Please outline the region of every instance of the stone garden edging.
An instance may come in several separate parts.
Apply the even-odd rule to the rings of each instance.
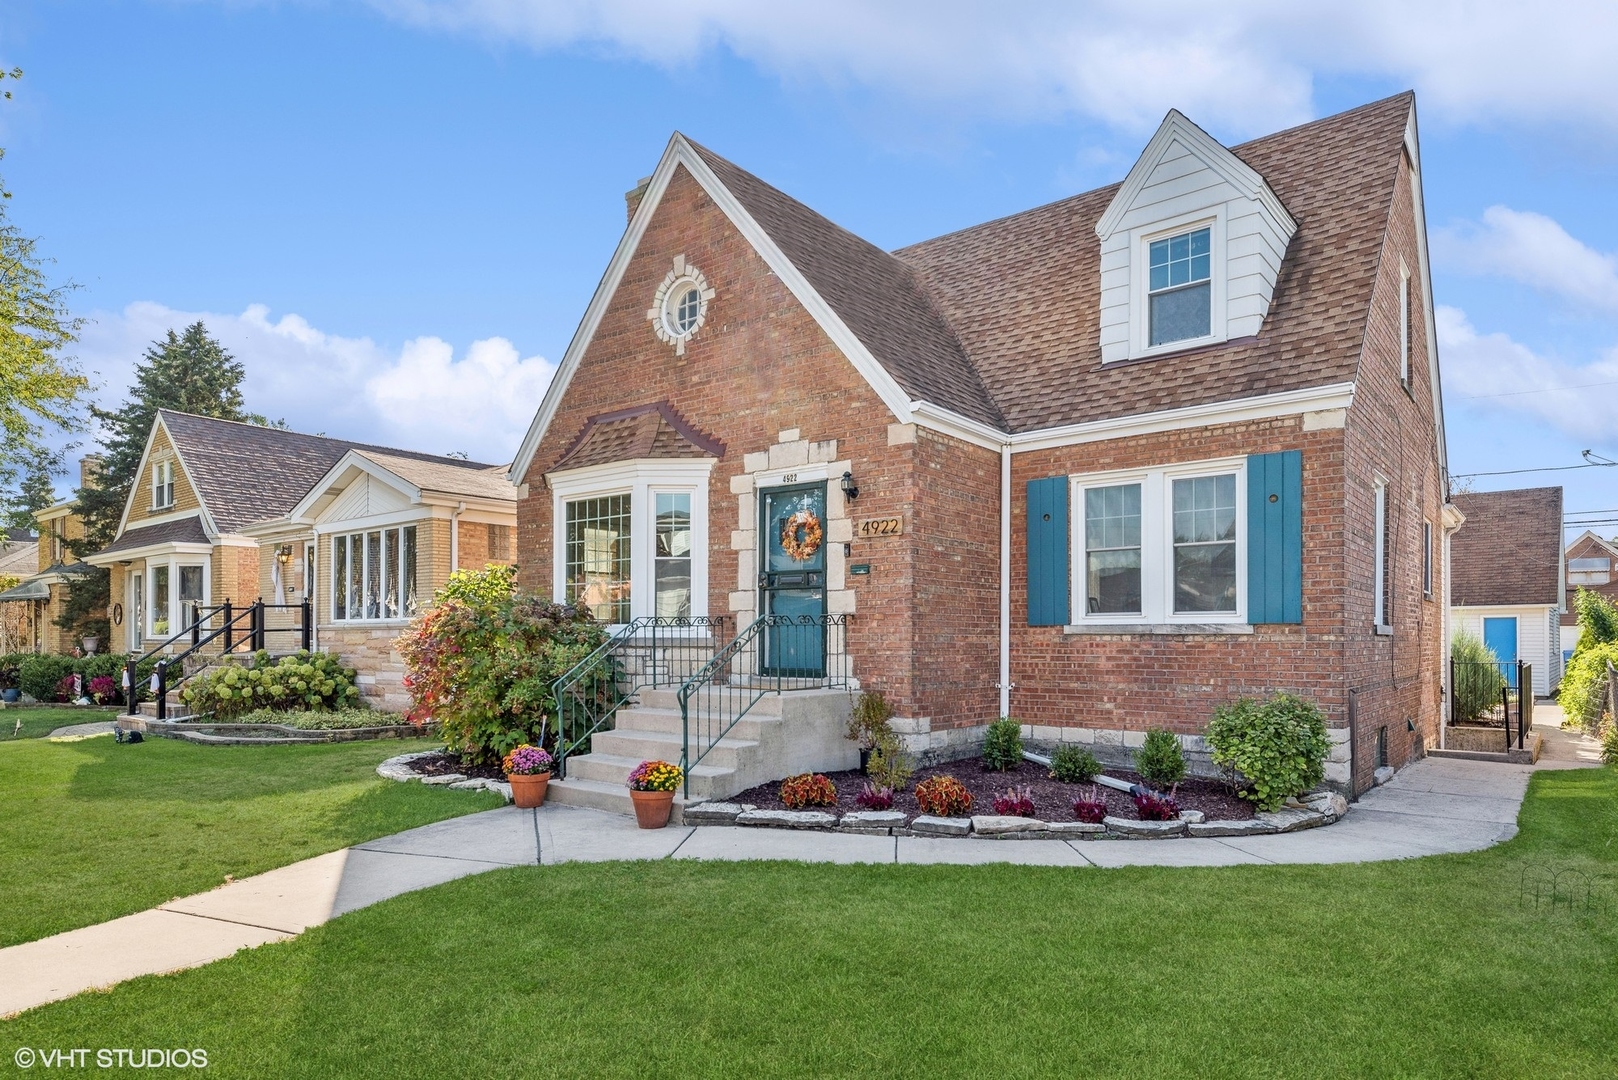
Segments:
[[[425,776],[415,771],[410,765],[416,760],[435,756],[443,752],[442,748],[398,755],[385,760],[377,766],[376,771],[381,778],[402,782],[418,781],[428,786],[444,786],[454,790],[486,790],[498,794],[509,804],[513,799],[510,783],[484,778],[471,778],[459,773]]]
[[[683,820],[686,825],[762,827],[884,835],[930,837],[968,837],[999,840],[1061,839],[1120,840],[1242,836],[1284,833],[1331,825],[1348,813],[1347,799],[1335,792],[1319,792],[1291,802],[1276,812],[1257,812],[1252,819],[1207,821],[1201,811],[1183,811],[1176,821],[1145,821],[1108,816],[1102,823],[1048,822],[1032,818],[985,815],[952,818],[921,815],[906,823],[906,815],[898,811],[851,811],[840,816],[828,810],[773,810],[732,802],[710,802],[685,806]]]

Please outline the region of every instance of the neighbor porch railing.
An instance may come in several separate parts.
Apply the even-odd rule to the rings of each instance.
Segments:
[[[618,711],[645,689],[680,686],[691,674],[707,665],[722,639],[729,616],[640,617],[623,626],[552,684],[555,774],[564,778],[567,758],[577,753],[597,731],[610,730]]]
[[[691,773],[714,747],[765,695],[787,690],[851,686],[851,676],[846,637],[848,616],[842,614],[813,616],[765,615],[755,620],[681,685],[678,698],[682,719],[682,766],[686,798],[690,797]]]
[[[233,606],[229,600],[219,605],[205,608],[197,601],[186,606],[191,616],[187,627],[163,641],[145,655],[127,661],[123,678],[127,710],[131,715],[136,712],[140,693],[138,668],[151,659],[161,656],[152,671],[149,684],[155,703],[155,718],[161,722],[167,719],[168,693],[177,689],[190,676],[185,661],[200,655],[225,655],[255,652],[266,648],[271,634],[297,634],[298,648],[306,651],[311,648],[313,621],[311,604],[307,599],[299,604],[268,604],[259,599],[247,606]],[[269,626],[268,614],[273,611],[299,611],[299,624],[283,627]],[[217,641],[219,646],[216,654],[209,650]],[[184,646],[179,652],[171,652],[177,644]]]

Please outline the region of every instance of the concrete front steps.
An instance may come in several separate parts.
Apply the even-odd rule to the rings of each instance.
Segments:
[[[746,789],[803,772],[843,770],[858,767],[858,750],[845,734],[852,701],[848,691],[815,688],[766,694],[718,741],[691,771],[691,803],[726,799]],[[547,800],[632,815],[634,810],[626,785],[628,775],[641,761],[658,759],[679,763],[685,738],[676,690],[670,689],[642,690],[636,705],[619,709],[615,729],[594,734],[589,753],[568,758],[566,778],[550,782]],[[699,754],[699,732],[718,722],[728,696],[730,709],[738,704],[734,690],[707,692],[691,700],[692,756]],[[673,821],[680,821],[685,801],[682,793],[676,797]]]

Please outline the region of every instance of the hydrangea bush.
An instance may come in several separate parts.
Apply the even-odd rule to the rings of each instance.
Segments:
[[[261,708],[287,712],[330,710],[358,706],[360,695],[354,681],[356,673],[329,653],[301,651],[275,660],[266,650],[254,654],[250,667],[232,659],[189,680],[180,691],[181,699],[196,712],[224,722]]]
[[[1313,702],[1283,692],[1261,702],[1246,697],[1217,709],[1205,735],[1215,764],[1230,771],[1233,784],[1244,778],[1248,785],[1237,793],[1268,812],[1277,809],[1288,797],[1298,795],[1323,782],[1325,762],[1330,746],[1323,715]]]

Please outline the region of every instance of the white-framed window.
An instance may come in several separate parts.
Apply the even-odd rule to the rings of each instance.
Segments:
[[[171,507],[174,502],[174,468],[172,459],[167,459],[153,463],[152,495],[152,509],[156,510]]]
[[[1225,220],[1222,208],[1167,220],[1131,232],[1130,305],[1130,357],[1151,356],[1219,342],[1227,338]]]
[[[167,638],[171,631],[170,619],[171,607],[170,589],[172,577],[170,564],[164,563],[148,566],[149,588],[148,610],[150,622],[148,626],[149,636],[156,638]]]
[[[550,475],[555,526],[553,592],[562,602],[585,605],[597,619],[617,626],[641,616],[684,617],[708,614],[708,477],[713,461],[705,458],[622,462]]]
[[[171,555],[157,559],[148,560],[144,574],[145,604],[143,631],[148,638],[162,639],[192,628],[200,609],[210,604],[209,561],[195,556]]]
[[[419,611],[417,567],[417,528],[414,524],[339,534],[331,536],[332,568],[331,610],[333,622],[380,621],[409,619]]]
[[[1432,600],[1433,592],[1433,572],[1435,558],[1433,524],[1429,521],[1423,521],[1423,530],[1422,590],[1424,598]]]
[[[1401,259],[1400,268],[1400,377],[1402,385],[1408,388],[1410,384],[1411,342],[1411,275]]]
[[[1241,622],[1246,616],[1245,581],[1245,459],[1226,459],[1137,471],[1086,475],[1073,477],[1074,539],[1075,623]]]
[[[1375,485],[1374,550],[1374,576],[1373,595],[1376,629],[1384,631],[1391,630],[1391,570],[1389,554],[1389,517],[1386,482],[1378,481]]]

